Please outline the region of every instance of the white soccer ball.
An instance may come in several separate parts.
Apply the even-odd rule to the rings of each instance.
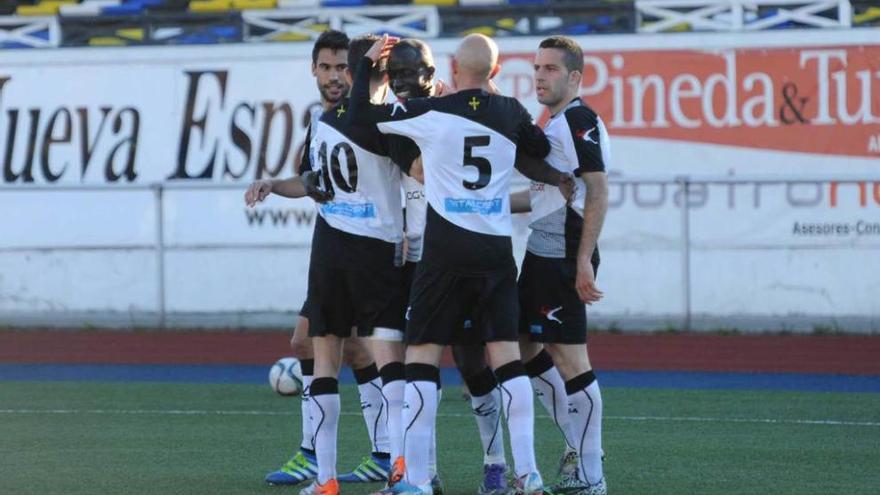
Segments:
[[[286,357],[278,360],[271,368],[269,374],[269,383],[273,390],[280,395],[287,396],[295,396],[300,394],[303,388],[301,364],[298,359],[291,357]]]

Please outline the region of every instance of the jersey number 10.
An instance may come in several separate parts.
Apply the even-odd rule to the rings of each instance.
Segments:
[[[358,175],[358,168],[354,150],[348,143],[341,141],[336,144],[331,150],[329,160],[327,154],[327,142],[322,142],[319,148],[318,155],[322,171],[323,181],[327,192],[332,194],[334,190],[334,183],[340,190],[348,193],[352,193],[357,189]],[[343,175],[341,169],[340,156],[341,152],[345,154],[348,176],[348,181]]]

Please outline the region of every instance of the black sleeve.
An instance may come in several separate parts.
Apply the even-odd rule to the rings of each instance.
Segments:
[[[421,153],[417,144],[409,138],[403,136],[392,134],[387,135],[389,151],[388,155],[392,160],[404,173],[409,174],[412,163]]]
[[[372,60],[365,56],[361,60],[354,75],[348,117],[351,123],[359,125],[409,119],[422,115],[431,109],[431,98],[415,98],[404,101],[399,101],[392,104],[371,104],[370,99],[370,75],[373,64]]]
[[[564,113],[570,129],[577,161],[577,167],[573,173],[577,176],[589,172],[605,172],[605,166],[601,146],[601,139],[604,128],[600,123],[597,115],[588,108],[582,106],[571,108]]]
[[[530,156],[541,159],[545,158],[550,153],[550,145],[549,141],[541,128],[535,125],[531,116],[525,108],[519,103],[519,125],[517,146],[518,150]]]
[[[300,175],[308,171],[312,171],[312,166],[310,152],[311,135],[313,123],[310,123],[307,129],[306,135],[299,167],[298,174]]]

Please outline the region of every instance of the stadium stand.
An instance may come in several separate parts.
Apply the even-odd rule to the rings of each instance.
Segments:
[[[437,37],[458,37],[471,33],[482,33],[493,36],[545,35],[551,33],[574,35],[610,33],[705,31],[753,31],[771,29],[880,26],[880,2],[876,0],[702,0],[299,0],[0,0],[0,48],[41,48],[63,46],[189,44],[239,42],[296,41],[312,39],[328,27],[361,33],[365,30],[386,31],[400,36]]]

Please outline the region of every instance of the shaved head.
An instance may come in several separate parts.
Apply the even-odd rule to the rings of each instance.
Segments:
[[[481,34],[472,34],[464,37],[455,54],[455,60],[459,69],[463,74],[478,80],[488,80],[493,73],[498,61],[498,48],[496,43],[490,38]]]

